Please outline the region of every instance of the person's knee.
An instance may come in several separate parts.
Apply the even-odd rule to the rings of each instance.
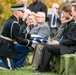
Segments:
[[[51,45],[48,45],[48,44],[43,47],[48,49],[49,48],[50,48]]]
[[[44,49],[45,51],[49,49],[48,45],[46,45],[43,47],[43,51]]]
[[[41,52],[42,50],[43,45],[39,44],[36,46],[36,50]]]
[[[43,49],[46,51],[50,52],[52,49],[52,45],[45,45]]]

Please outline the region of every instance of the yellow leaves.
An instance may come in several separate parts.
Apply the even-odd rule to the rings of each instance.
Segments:
[[[55,3],[61,4],[62,2],[62,0],[40,0],[43,2],[48,6],[46,7],[50,8],[54,2]],[[28,4],[32,3],[32,0],[28,0]]]
[[[51,7],[53,3],[57,3],[60,4],[61,0],[40,0],[43,1],[45,4],[46,2],[47,7],[50,8],[51,8]]]
[[[4,15],[6,20],[11,14],[11,10],[10,7],[11,5],[16,3],[20,3],[20,0],[0,0],[0,2],[2,6],[3,10],[2,8],[3,12],[1,15],[2,18],[4,18]],[[55,3],[59,3],[61,1],[59,0],[40,0],[42,1],[46,4],[48,8],[51,8],[52,4]],[[32,1],[33,0],[28,0],[29,5]]]
[[[0,19],[4,19],[2,20],[6,19],[5,20],[11,15],[11,11],[10,6],[13,4],[20,3],[20,0],[0,0],[0,7],[1,5],[0,10]],[[46,4],[48,8],[51,8],[52,4],[55,3],[60,3],[62,1],[60,0],[40,0],[42,1]],[[33,1],[31,0],[26,0],[28,1],[28,5]]]
[[[5,20],[7,20],[11,14],[11,11],[10,6],[13,4],[17,3],[17,1],[20,2],[17,0],[18,1],[14,0],[0,0],[0,31]]]
[[[0,3],[1,7],[2,5],[2,11],[3,9],[2,14],[0,14],[1,19],[5,19],[5,20],[11,15],[11,11],[10,6],[13,4],[15,4],[21,1],[18,0],[0,0],[1,5]]]

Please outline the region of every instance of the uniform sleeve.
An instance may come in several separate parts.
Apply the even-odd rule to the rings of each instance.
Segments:
[[[21,34],[20,33],[20,26],[16,23],[14,23],[12,33],[13,38],[20,44],[24,45],[29,46],[32,44],[32,41],[22,38]]]

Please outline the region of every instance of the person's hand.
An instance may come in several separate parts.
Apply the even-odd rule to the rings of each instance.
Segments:
[[[47,42],[49,43],[47,44],[52,44],[52,40],[51,40]]]
[[[46,44],[50,44],[48,42],[44,43],[45,42],[41,42],[41,44],[45,45]]]
[[[60,43],[56,40],[52,40],[51,44],[58,44]]]

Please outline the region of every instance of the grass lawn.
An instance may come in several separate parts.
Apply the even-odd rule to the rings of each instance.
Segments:
[[[14,71],[8,70],[0,70],[0,75],[59,75],[61,74],[52,73],[54,72],[44,73],[35,73],[33,72],[33,68],[30,64],[31,60],[32,60],[32,53],[29,54],[29,60],[30,58],[29,63],[29,64],[27,64],[23,67],[17,70],[12,70]],[[27,60],[28,62],[28,59]],[[0,60],[0,62],[1,62],[1,61]]]
[[[0,70],[0,75],[58,75],[60,74],[52,73],[53,72],[45,73],[33,73],[32,68],[32,67],[28,65],[29,66],[24,66],[24,67],[17,70],[9,71],[11,70]]]

